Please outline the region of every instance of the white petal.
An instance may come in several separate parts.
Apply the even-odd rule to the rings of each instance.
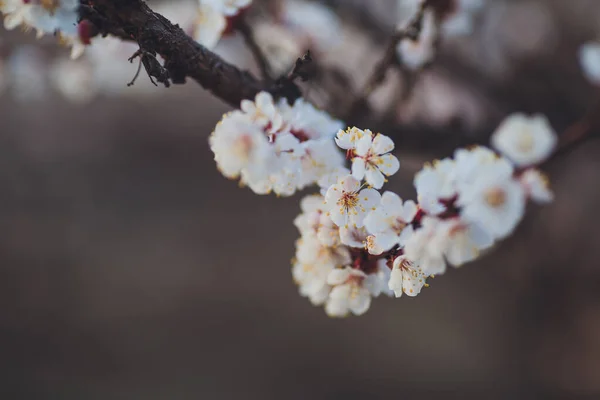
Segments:
[[[381,197],[380,193],[376,190],[372,189],[363,189],[359,194],[359,203],[367,210],[371,210],[375,207],[380,203]]]
[[[361,288],[359,294],[350,298],[349,305],[350,309],[354,315],[361,315],[365,313],[369,309],[371,301],[371,297],[367,289]]]
[[[352,162],[352,175],[355,179],[360,180],[364,179],[365,174],[365,170],[366,168],[364,159],[359,157],[355,157]]]
[[[385,230],[389,229],[387,214],[384,212],[382,208],[377,208],[367,214],[364,221],[364,225],[371,234],[376,234]]]
[[[400,167],[400,163],[398,159],[394,156],[390,154],[385,154],[380,156],[381,164],[378,163],[377,166],[386,176],[390,176],[394,174],[398,171]]]
[[[360,186],[360,181],[351,176],[345,176],[347,177],[342,177],[338,182],[338,184],[342,187],[343,191],[349,193],[356,192],[359,190]]]
[[[378,168],[377,168],[370,166],[366,171],[365,176],[365,180],[368,184],[377,189],[381,188],[385,182],[385,178]]]
[[[394,149],[394,143],[390,137],[378,133],[373,140],[372,147],[376,154],[384,154],[390,152]]]
[[[350,276],[351,276],[351,272],[350,268],[346,268],[342,269],[335,269],[330,272],[327,277],[327,284],[332,285],[340,285],[347,281]]]
[[[364,135],[363,137],[359,139],[356,145],[355,153],[359,156],[366,156],[371,148],[372,142],[372,136],[370,135]]]

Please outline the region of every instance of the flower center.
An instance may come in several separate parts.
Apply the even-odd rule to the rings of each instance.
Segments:
[[[252,138],[248,135],[244,135],[235,140],[233,147],[233,153],[239,158],[243,160],[247,159],[252,149]]]
[[[517,146],[520,151],[524,153],[527,153],[532,151],[534,147],[534,139],[532,133],[528,130],[526,130],[522,132],[521,133]]]
[[[498,208],[505,204],[506,200],[506,195],[505,191],[500,188],[492,188],[485,193],[484,197],[487,204],[494,208]]]
[[[357,206],[359,201],[358,194],[359,193],[353,192],[345,192],[340,198],[337,203],[340,207],[346,210],[352,209],[356,207]]]

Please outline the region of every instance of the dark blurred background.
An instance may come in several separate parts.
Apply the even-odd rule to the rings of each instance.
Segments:
[[[543,208],[532,208],[516,234],[479,261],[431,280],[431,287],[416,298],[376,299],[367,315],[334,321],[297,294],[289,269],[297,233],[291,221],[299,213],[298,196],[285,199],[256,195],[219,175],[206,139],[226,107],[193,83],[146,97],[99,97],[81,106],[51,94],[38,101],[18,101],[6,93],[0,98],[0,380],[1,399],[145,399],[377,399],[381,398],[468,399],[600,398],[600,213],[600,142],[592,140],[552,162],[547,168],[556,194],[556,202]],[[583,113],[593,91],[577,70],[577,46],[594,35],[593,21],[600,8],[599,1],[556,1],[527,1],[542,6],[551,17],[558,51],[522,60],[514,69],[527,72],[471,83],[470,91],[487,94],[491,111],[480,119],[492,125],[509,110],[544,111],[559,131]],[[400,147],[398,154],[404,166],[389,186],[404,197],[413,197],[412,175],[431,154],[450,155],[452,150],[432,147],[420,154]],[[453,82],[465,82],[451,56],[439,69]],[[3,38],[29,37],[1,31]],[[522,25],[500,24],[511,31]],[[507,2],[518,8],[526,2]]]

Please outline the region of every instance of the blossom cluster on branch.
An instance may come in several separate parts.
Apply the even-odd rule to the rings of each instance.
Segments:
[[[549,157],[557,144],[557,137],[544,116],[515,114],[507,118],[492,136],[492,143],[498,153],[482,146],[456,150],[454,157],[438,160],[424,167],[414,178],[418,201],[404,200],[391,191],[379,192],[387,179],[398,171],[400,163],[392,153],[395,144],[388,136],[357,128],[339,129],[333,138],[331,133],[341,125],[300,98],[291,106],[283,101],[276,105],[269,94],[262,92],[252,101],[243,101],[241,110],[226,114],[209,139],[219,170],[229,178],[239,178],[256,193],[264,194],[272,191],[280,195],[289,195],[315,182],[322,188],[320,194],[306,196],[301,203],[302,212],[294,221],[302,236],[297,242],[292,272],[301,294],[317,305],[324,305],[329,316],[361,315],[369,309],[371,298],[384,294],[416,296],[426,284],[427,277],[445,273],[448,264],[457,267],[476,259],[480,253],[511,234],[523,217],[528,199],[543,204],[553,200],[545,176],[535,167]],[[352,169],[345,168],[340,152],[336,157],[335,142],[346,154]]]
[[[404,199],[383,187],[400,168],[400,160],[394,155],[395,143],[391,138],[375,131],[351,126],[309,102],[294,81],[308,78],[305,68],[312,60],[309,53],[287,67],[278,78],[271,76],[273,60],[256,41],[256,33],[244,21],[252,0],[193,0],[194,13],[169,8],[180,22],[177,26],[148,7],[142,0],[109,1],[39,0],[0,0],[6,28],[20,26],[43,33],[55,33],[73,48],[72,55],[77,57],[94,37],[108,45],[126,40],[133,48],[131,60],[140,56],[139,72],[143,66],[149,76],[168,87],[172,83],[184,83],[189,76],[223,100],[240,108],[224,115],[208,138],[219,172],[262,195],[290,196],[313,185],[319,188],[318,193],[305,196],[300,202],[301,212],[293,222],[300,232],[291,272],[301,294],[333,317],[365,314],[374,296],[418,296],[430,277],[472,261],[514,232],[523,218],[529,201],[543,205],[554,200],[547,179],[538,167],[555,152],[559,139],[544,115],[513,114],[507,117],[491,136],[491,148],[480,146],[455,149],[453,156],[426,164],[414,177],[416,200]],[[485,0],[401,0],[413,10],[409,19],[400,22],[381,61],[376,65],[363,93],[354,99],[350,114],[362,107],[375,88],[383,82],[388,68],[400,65],[415,74],[433,60],[441,36],[465,33]],[[261,68],[262,80],[226,62],[210,50],[230,30],[239,29]],[[580,48],[580,60],[584,72],[592,83],[600,84],[600,45],[589,43]],[[66,92],[75,93],[85,82],[74,69],[60,77]],[[280,10],[275,14],[295,30],[302,31],[296,20]],[[302,33],[303,43],[312,43],[318,32]],[[315,5],[296,7],[300,15]],[[96,65],[102,65],[102,50],[97,55]]]

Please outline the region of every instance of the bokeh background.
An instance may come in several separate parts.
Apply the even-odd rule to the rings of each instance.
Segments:
[[[431,280],[431,287],[416,298],[376,299],[367,315],[333,321],[298,295],[289,271],[297,233],[291,221],[299,213],[298,196],[284,199],[255,195],[217,173],[206,138],[227,107],[193,83],[160,91],[154,96],[99,96],[83,104],[71,102],[51,90],[38,97],[18,98],[9,83],[0,100],[0,391],[3,399],[145,399],[377,399],[381,398],[466,399],[600,398],[600,141],[591,140],[547,165],[557,200],[545,208],[532,208],[516,234],[479,261]],[[432,94],[398,108],[398,121],[419,117],[442,136],[460,130],[480,141],[510,110],[545,112],[559,133],[585,112],[594,92],[581,74],[577,60],[578,45],[600,34],[600,4],[597,0],[495,1],[486,10],[474,35],[446,46],[438,63],[420,78]],[[402,169],[388,186],[407,198],[414,196],[411,176],[431,157],[452,154],[446,139],[413,148],[398,146]],[[1,53],[6,57],[24,42],[43,49],[44,55],[62,51],[22,33],[0,31]],[[366,5],[388,27],[392,2],[346,1],[353,7]],[[364,51],[380,52],[382,42],[364,38]],[[365,77],[376,57],[354,68]],[[357,40],[341,44],[360,54]]]

